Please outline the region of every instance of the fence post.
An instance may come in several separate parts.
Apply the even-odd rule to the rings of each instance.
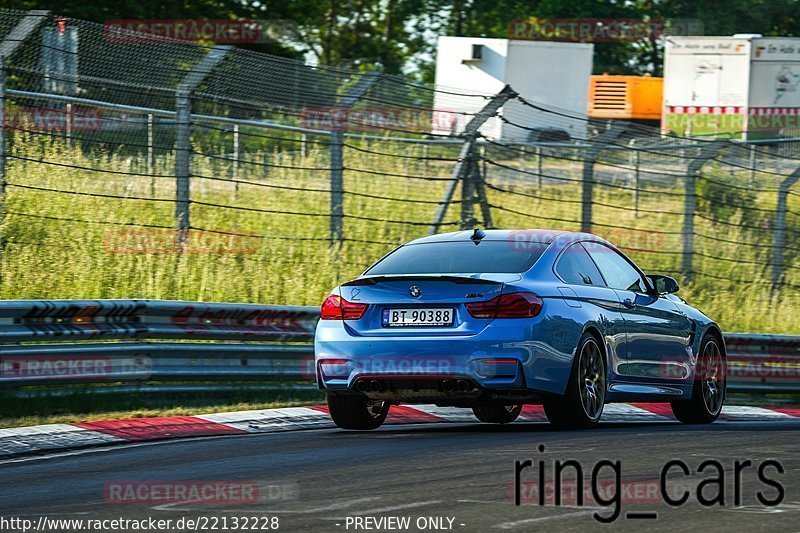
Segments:
[[[67,103],[65,107],[66,108],[65,127],[66,144],[69,149],[72,149],[73,145],[72,137],[73,127],[73,119],[74,115],[72,103]]]
[[[697,175],[706,162],[716,156],[723,146],[724,141],[703,141],[703,145],[699,150],[698,156],[689,163],[684,178],[684,215],[682,233],[683,240],[682,261],[681,271],[686,281],[691,280],[693,267],[694,241],[694,216],[696,208],[696,193]]]
[[[626,124],[618,122],[612,122],[608,128],[597,137],[586,151],[585,156],[582,175],[582,198],[581,221],[581,231],[588,233],[592,231],[592,219],[594,176],[594,166],[600,154],[606,147],[614,142],[619,137],[626,127]]]
[[[773,288],[777,286],[780,281],[783,269],[785,241],[787,202],[787,198],[790,190],[800,179],[800,167],[789,176],[782,181],[779,187],[777,201],[775,222],[772,267],[772,280]]]
[[[467,161],[465,178],[462,182],[460,229],[464,230],[475,227],[474,208],[476,201],[479,203],[484,227],[490,230],[493,226],[490,206],[486,195],[484,185],[485,174],[482,175],[480,160],[484,160],[480,154],[484,150],[477,150],[477,142],[474,138],[468,145],[466,156]]]
[[[535,149],[536,157],[537,181],[537,189],[540,193],[542,188],[543,183],[542,168],[542,147],[536,145]]]
[[[239,177],[239,166],[240,146],[239,125],[234,123],[233,128],[233,145],[232,178],[235,183],[235,192],[238,193],[239,189],[239,185],[238,181]]]
[[[147,113],[147,173],[152,175],[155,171],[156,162],[155,159],[156,155],[154,146],[155,140],[155,132],[153,131],[155,127],[153,113]],[[150,180],[151,186],[151,193],[155,193],[155,180],[154,178]]]
[[[176,239],[176,244],[182,247],[187,238],[186,233],[190,227],[189,214],[190,188],[190,166],[191,162],[190,141],[190,115],[191,111],[189,91],[186,87],[180,86],[176,95],[176,149],[175,164],[176,186],[176,202],[175,215],[178,232]]]
[[[480,170],[480,174],[485,180],[488,175],[488,170],[486,160],[487,160],[486,155],[486,146],[482,145],[480,148],[480,159],[481,163]]]
[[[6,153],[7,149],[6,126],[6,85],[5,68],[6,60],[11,57],[14,53],[47,18],[51,12],[47,10],[30,10],[8,34],[0,44],[0,154],[0,201],[4,210],[5,204],[5,196],[7,180],[6,171]]]
[[[0,56],[0,221],[4,220],[6,185],[6,151],[7,147],[6,136],[6,87],[5,60],[3,56]]]
[[[474,138],[468,144],[469,148],[466,155],[467,160],[464,178],[462,181],[461,200],[460,229],[469,229],[475,225],[474,212],[475,187],[476,169],[478,165],[478,154],[476,148],[476,141]]]
[[[343,241],[343,219],[344,215],[343,204],[343,172],[344,168],[343,159],[343,131],[334,124],[331,134],[330,151],[330,168],[331,172],[330,181],[330,188],[331,192],[330,203],[330,209],[331,213],[330,222],[330,234],[329,238],[331,246]]]
[[[484,163],[484,171],[482,174],[476,160],[473,166],[473,171],[471,179],[474,192],[477,196],[481,212],[484,228],[489,229],[494,228],[492,220],[491,209],[485,189],[486,171],[485,160]],[[463,229],[470,229],[475,226],[473,224]],[[475,211],[471,211],[471,214]]]
[[[472,175],[475,156],[474,150],[479,128],[501,108],[508,100],[518,95],[510,86],[506,85],[498,94],[493,97],[481,111],[474,115],[460,136],[465,139],[458,159],[452,171],[450,180],[433,221],[429,229],[429,234],[434,234],[438,232],[441,226],[449,205],[452,200],[457,186],[461,183],[463,187],[474,192],[473,186],[475,182]],[[465,217],[472,219],[471,210],[469,216],[466,215],[465,208],[462,204],[461,226],[466,223]],[[484,196],[481,207],[485,204],[488,211],[488,205]],[[468,204],[472,209],[472,195]]]
[[[756,168],[755,170],[756,160],[756,154],[755,145],[750,144],[749,149],[749,155],[750,177],[750,183],[751,185],[755,183],[755,176]]]
[[[188,231],[190,227],[190,186],[191,152],[190,136],[191,130],[191,94],[216,65],[219,64],[232,47],[227,46],[215,46],[186,76],[178,86],[176,92],[176,138],[175,151],[176,201],[175,216],[177,229],[176,242],[177,249],[182,249],[188,238]]]
[[[631,162],[630,163],[633,168],[634,201],[634,213],[635,219],[639,214],[640,184],[640,152],[635,147],[636,139],[630,139],[629,146],[631,150],[630,157]]]
[[[343,242],[343,220],[344,216],[343,203],[343,178],[344,164],[343,159],[344,129],[348,119],[347,110],[354,106],[358,101],[378,79],[379,74],[375,72],[363,74],[361,79],[340,99],[337,108],[344,111],[344,118],[340,121],[334,117],[331,133],[330,156],[330,188],[331,192],[330,203],[330,246]]]

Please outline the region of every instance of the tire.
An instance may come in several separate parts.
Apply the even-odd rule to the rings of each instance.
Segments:
[[[709,333],[703,337],[696,366],[691,398],[687,400],[676,400],[671,402],[672,411],[676,418],[684,424],[706,424],[714,422],[719,416],[723,406],[726,393],[726,359],[721,346],[719,340]]]
[[[485,423],[500,424],[507,424],[513,422],[519,415],[523,405],[510,405],[488,404],[479,406],[473,407],[473,412],[478,420]]]
[[[354,430],[371,430],[380,427],[386,419],[389,409],[389,402],[375,401],[359,396],[328,394],[327,401],[330,415],[334,423],[340,428]]]
[[[573,428],[587,428],[596,426],[601,418],[606,398],[606,367],[604,351],[596,338],[591,333],[586,333],[580,338],[576,351],[565,394],[563,396],[547,398],[543,403],[545,413],[551,425],[562,429]]]

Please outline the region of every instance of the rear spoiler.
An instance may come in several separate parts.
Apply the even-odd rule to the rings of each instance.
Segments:
[[[494,285],[501,284],[504,282],[463,276],[443,275],[399,275],[397,276],[378,276],[359,278],[342,284],[341,286],[360,286],[373,285],[380,282],[395,281],[442,281],[463,284],[490,284]]]

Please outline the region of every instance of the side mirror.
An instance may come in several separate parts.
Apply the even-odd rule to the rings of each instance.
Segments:
[[[647,276],[655,288],[656,291],[659,295],[676,293],[679,289],[678,283],[674,278],[667,276],[654,274]]]

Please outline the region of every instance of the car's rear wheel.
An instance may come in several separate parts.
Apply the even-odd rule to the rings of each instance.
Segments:
[[[585,333],[579,341],[568,384],[564,396],[547,398],[543,403],[545,414],[552,425],[561,428],[583,428],[596,426],[600,420],[605,403],[606,391],[606,369],[604,352],[596,338],[589,333]]]
[[[473,407],[473,412],[478,420],[485,423],[502,424],[506,424],[514,421],[519,415],[522,409],[522,405],[510,405],[489,404]]]
[[[723,406],[726,390],[726,363],[718,340],[712,335],[706,334],[702,341],[696,369],[691,398],[687,400],[678,400],[671,402],[672,412],[679,421],[688,424],[698,424],[714,422],[719,416]]]
[[[377,400],[372,400],[359,396],[328,394],[327,401],[329,412],[334,423],[342,429],[363,430],[377,429],[386,419],[390,406],[388,402]]]

